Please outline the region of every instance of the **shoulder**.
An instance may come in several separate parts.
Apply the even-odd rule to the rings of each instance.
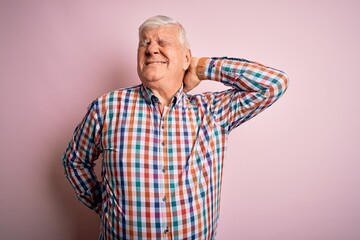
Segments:
[[[115,103],[121,101],[132,99],[138,98],[140,91],[140,86],[142,85],[138,85],[134,86],[125,88],[118,89],[104,94],[96,99],[94,101],[101,105],[106,105]]]
[[[129,102],[133,102],[138,100],[139,98],[140,100],[140,93],[141,85],[136,85],[138,86],[133,86],[131,87],[118,89],[104,94],[97,98],[92,101],[89,107],[91,110],[96,112],[101,115],[106,113],[109,110],[118,108],[119,106],[123,106],[128,104]]]
[[[186,99],[191,102],[202,103],[211,103],[211,102],[219,100],[229,93],[229,90],[223,90],[225,91],[213,92],[205,92],[192,95],[190,94],[184,94],[186,95]]]
[[[191,106],[196,108],[203,109],[203,111],[210,113],[214,113],[215,112],[220,111],[231,101],[232,91],[231,89],[227,89],[227,90],[215,92],[206,92],[199,94],[189,95],[191,94],[186,94],[187,103]]]

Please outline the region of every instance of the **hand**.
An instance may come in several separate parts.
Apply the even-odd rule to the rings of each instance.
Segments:
[[[198,77],[196,73],[196,69],[198,62],[199,58],[193,57],[192,57],[189,68],[187,70],[185,74],[183,82],[184,82],[184,86],[183,90],[186,94],[188,92],[200,84],[201,80]]]

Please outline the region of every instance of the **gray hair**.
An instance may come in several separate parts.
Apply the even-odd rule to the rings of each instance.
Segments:
[[[157,28],[162,26],[169,25],[174,25],[178,27],[179,33],[179,42],[182,46],[187,48],[190,49],[190,45],[189,41],[188,36],[184,28],[180,23],[173,19],[169,17],[161,15],[157,15],[149,18],[139,27],[139,37],[143,32],[144,31]]]

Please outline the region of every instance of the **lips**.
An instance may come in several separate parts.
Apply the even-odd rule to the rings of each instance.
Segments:
[[[145,65],[158,65],[165,64],[168,62],[164,61],[147,61],[146,60]]]

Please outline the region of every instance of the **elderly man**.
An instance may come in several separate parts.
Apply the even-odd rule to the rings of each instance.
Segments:
[[[169,17],[155,16],[145,21],[139,28],[138,65],[138,74],[142,84],[137,86],[114,91],[104,95],[92,102],[85,117],[75,130],[74,135],[64,155],[63,160],[66,175],[76,192],[77,197],[90,208],[96,211],[101,217],[100,239],[215,239],[219,214],[222,172],[228,135],[233,129],[256,115],[274,103],[286,90],[288,81],[283,72],[248,60],[231,58],[198,58],[192,57],[186,33],[182,25]],[[204,80],[218,81],[232,88],[224,91],[193,95],[187,93]],[[101,182],[96,178],[93,168],[94,162],[101,155],[102,167]]]

